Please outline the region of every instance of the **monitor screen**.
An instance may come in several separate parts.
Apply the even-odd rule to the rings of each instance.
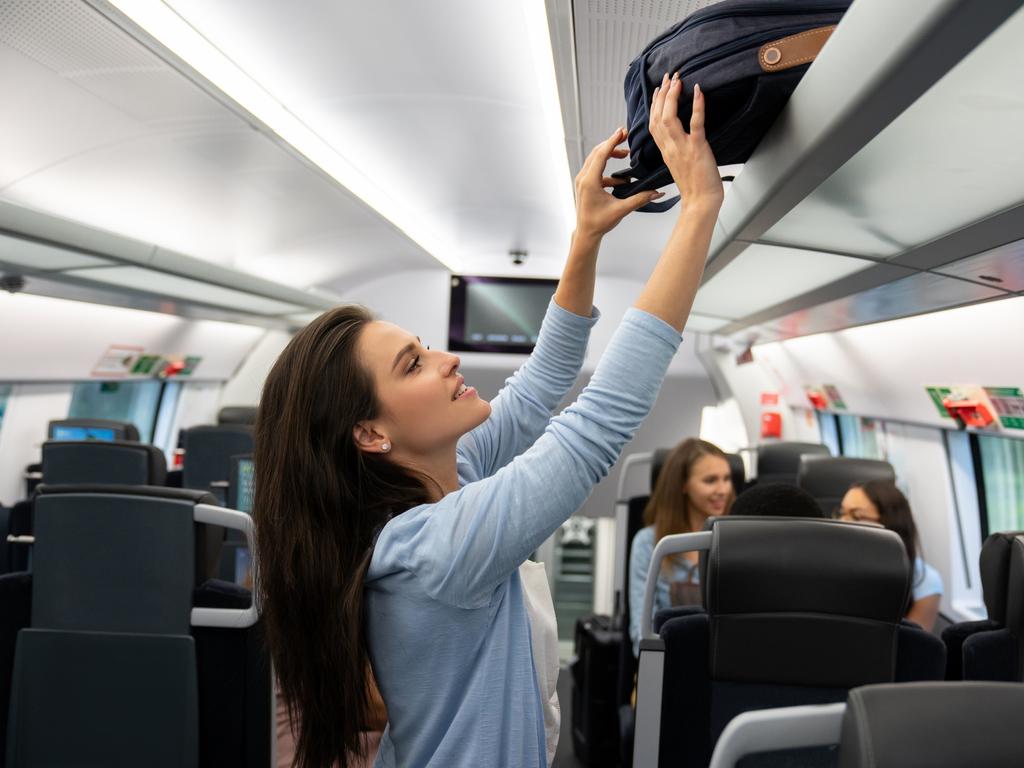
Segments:
[[[463,276],[452,276],[448,348],[453,351],[529,353],[536,342],[547,307],[557,287],[557,280]]]
[[[110,428],[104,428],[81,426],[57,425],[51,425],[50,439],[65,441],[85,441],[89,440],[104,441],[112,441],[116,439],[115,430]]]
[[[228,506],[251,515],[252,509],[253,475],[253,460],[251,456],[234,456],[232,460],[232,474],[230,490],[231,497],[228,501]]]

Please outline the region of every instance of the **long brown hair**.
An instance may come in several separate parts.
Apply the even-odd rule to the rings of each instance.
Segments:
[[[688,495],[684,490],[697,461],[705,456],[714,456],[727,461],[725,453],[712,443],[695,438],[687,438],[677,445],[666,458],[644,512],[644,525],[655,526],[654,537],[655,544],[667,535],[692,532],[703,529],[696,526],[697,521],[691,520],[691,509]],[[681,555],[665,558],[662,568],[671,569],[673,560],[678,563],[682,561]],[[728,514],[735,497],[734,487],[726,503],[725,514]]]
[[[872,481],[853,483],[850,487],[860,489],[879,512],[881,526],[897,533],[905,546],[912,574],[915,570],[915,562],[921,548],[918,534],[909,503],[906,497],[893,482],[885,480],[872,480]]]
[[[293,728],[298,730],[295,761],[296,768],[324,768],[335,763],[347,768],[351,756],[365,756],[359,734],[369,723],[370,705],[367,689],[371,676],[364,617],[363,581],[372,556],[374,537],[389,518],[428,500],[424,479],[378,455],[364,453],[354,443],[353,428],[359,421],[377,418],[380,409],[371,376],[358,359],[357,344],[361,331],[373,318],[363,307],[345,306],[324,313],[295,336],[280,355],[265,382],[256,422],[254,498],[257,580],[268,641],[282,693],[287,702]]]

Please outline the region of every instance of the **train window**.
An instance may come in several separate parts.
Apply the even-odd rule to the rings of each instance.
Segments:
[[[832,455],[837,457],[843,455],[843,447],[839,428],[837,415],[818,411],[817,415],[822,444],[826,446]]]
[[[75,383],[68,415],[69,418],[92,418],[131,422],[138,428],[141,442],[151,443],[163,383],[159,381],[138,381],[126,382],[98,381]]]
[[[983,498],[988,533],[1015,530],[1024,530],[1024,440],[1012,439],[986,435],[977,435],[981,469]]]
[[[842,452],[842,455],[850,457],[885,460],[884,424],[877,420],[850,415],[837,415]]]
[[[0,384],[0,429],[2,429],[3,419],[10,393],[12,389],[11,385]]]

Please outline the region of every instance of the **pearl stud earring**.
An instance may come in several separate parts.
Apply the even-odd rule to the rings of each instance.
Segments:
[[[386,442],[381,445],[381,451],[385,453],[389,451],[391,447],[389,443]]]

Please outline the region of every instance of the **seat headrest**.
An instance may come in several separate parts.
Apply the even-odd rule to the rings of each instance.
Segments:
[[[970,765],[983,765],[987,768],[1008,768],[1021,765],[1020,725],[1024,720],[1024,685],[1008,683],[949,682],[925,682],[865,686],[850,691],[842,725],[839,749],[839,768],[901,768],[909,764],[941,768],[951,768]]]
[[[215,496],[209,492],[197,490],[144,485],[132,486],[104,484],[82,484],[62,485],[40,484],[35,491],[39,495],[78,494],[92,493],[140,496],[186,501],[196,504],[216,505],[217,501]]]
[[[990,535],[985,541],[981,551],[979,562],[984,599],[989,619],[1005,625],[1007,604],[1011,545],[1014,539],[1023,532],[998,532]]]
[[[140,441],[140,434],[135,423],[103,419],[79,418],[70,418],[50,421],[48,427],[48,434],[51,439],[63,439],[57,436],[62,433],[73,439],[112,439],[136,442]],[[75,432],[81,436],[74,437]]]
[[[1007,586],[1006,612],[1004,624],[1019,641],[1020,656],[1019,661],[1020,669],[1024,669],[1024,535],[1018,535],[1012,540],[1010,548],[1010,559]]]
[[[42,445],[42,470],[44,482],[51,484],[70,484],[95,483],[137,485],[163,485],[166,480],[166,458],[160,449],[152,445],[129,441],[62,441],[50,440]]]
[[[729,466],[735,493],[740,493],[743,489],[746,479],[746,472],[745,465],[742,458],[739,454],[730,453],[726,453],[725,456]]]
[[[255,425],[256,418],[258,410],[257,406],[225,406],[220,409],[218,413],[217,420],[218,425],[234,424],[249,425]]]
[[[784,474],[796,475],[800,462],[800,457],[806,454],[829,455],[828,447],[820,444],[797,442],[780,442],[763,445],[758,448],[758,456],[757,465],[759,478],[765,475]]]
[[[706,602],[711,624],[712,677],[749,683],[786,681],[795,685],[848,686],[893,680],[895,665],[895,639],[910,589],[910,567],[899,535],[881,528],[825,519],[724,517],[713,522],[711,547],[707,557]]]
[[[840,504],[843,497],[853,483],[879,480],[895,482],[896,476],[892,465],[885,461],[847,457],[834,457],[818,455],[803,455],[800,460],[797,475],[797,485],[815,498],[827,515]]]
[[[666,460],[670,453],[670,449],[660,448],[654,451],[652,457],[650,471],[650,488],[652,493],[656,485],[658,478]]]
[[[826,516],[812,496],[798,487],[782,483],[758,484],[738,495],[730,511],[730,516],[748,516],[752,517],[781,516],[799,518],[822,518]]]

